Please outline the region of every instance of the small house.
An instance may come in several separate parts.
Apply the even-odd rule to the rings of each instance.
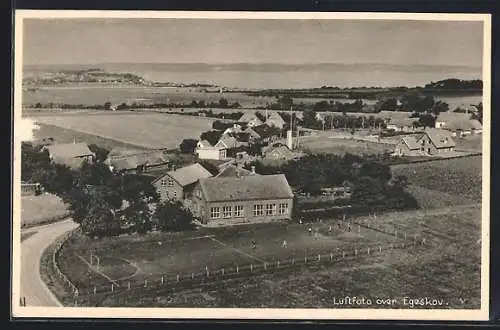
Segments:
[[[243,114],[238,121],[238,122],[247,124],[247,126],[252,127],[259,126],[263,124],[263,122],[259,119],[255,113],[251,112],[247,112]]]
[[[403,156],[434,155],[454,151],[456,146],[455,141],[451,138],[451,134],[445,130],[431,128],[427,128],[421,134],[402,136],[400,141],[396,144],[394,152],[395,155]]]
[[[148,169],[155,168],[166,165],[170,163],[170,158],[164,151],[158,150],[151,151],[147,150],[123,148],[113,148],[109,153],[104,163],[114,172],[133,172],[137,173],[147,171]]]
[[[81,166],[84,162],[92,163],[95,155],[88,147],[87,143],[66,143],[64,144],[56,144],[46,145],[40,150],[48,152],[50,160],[54,163],[70,166],[68,167],[72,168],[77,168]]]
[[[478,134],[482,133],[482,125],[479,121],[475,119],[471,119],[470,114],[466,113],[448,112],[442,112],[437,116],[435,124],[435,128],[447,130],[451,132],[453,136],[461,136],[473,134]]]
[[[274,112],[274,111],[269,114],[265,122],[266,125],[271,127],[275,127],[281,130],[282,129],[285,127],[286,123],[278,112]]]

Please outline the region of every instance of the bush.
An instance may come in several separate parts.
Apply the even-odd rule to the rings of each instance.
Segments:
[[[179,231],[192,229],[193,225],[193,216],[191,212],[183,207],[182,203],[178,201],[166,201],[157,205],[153,218],[157,225],[160,230],[165,231]]]

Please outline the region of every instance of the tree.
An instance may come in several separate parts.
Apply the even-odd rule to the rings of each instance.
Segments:
[[[439,101],[436,101],[431,111],[433,114],[437,116],[438,115],[442,112],[446,112],[449,110],[449,106],[448,103],[441,101],[437,100]]]
[[[181,153],[192,153],[195,151],[197,144],[198,140],[192,139],[184,139],[179,146]]]
[[[436,119],[433,115],[429,114],[423,114],[419,116],[418,125],[425,128],[426,127],[431,127],[431,128],[435,127],[435,123]]]
[[[104,109],[106,110],[110,110],[112,105],[111,102],[105,102],[104,105]]]
[[[477,112],[476,112],[471,115],[471,119],[475,119],[479,121],[481,123],[483,123],[483,104],[481,101],[479,104],[475,105]]]
[[[223,108],[227,108],[229,103],[228,104],[228,100],[224,98],[220,98],[222,99],[219,99],[219,107]]]
[[[165,201],[157,205],[155,212],[153,216],[154,221],[158,224],[159,229],[163,231],[180,231],[192,228],[193,215],[190,211],[184,208],[181,202],[177,201]]]
[[[96,202],[88,211],[85,216],[81,223],[81,227],[84,233],[90,236],[104,237],[105,236],[113,236],[119,234],[121,230],[120,226],[114,215],[110,210],[105,203],[101,202]]]
[[[317,128],[321,126],[316,118],[316,116],[317,112],[312,109],[309,109],[303,112],[303,126],[307,128]]]
[[[215,145],[219,140],[223,133],[223,131],[213,130],[209,131],[208,131],[201,133],[200,138],[200,140],[204,140],[208,141],[211,145]]]
[[[96,162],[104,162],[106,159],[110,151],[110,150],[97,146],[99,145],[93,144],[91,144],[88,146],[91,151],[95,154],[95,158]]]

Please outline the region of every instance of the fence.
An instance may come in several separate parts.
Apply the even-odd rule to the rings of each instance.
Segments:
[[[72,230],[57,238],[54,244],[52,255],[52,260],[51,264],[55,274],[64,286],[69,289],[69,292],[75,297],[79,296],[79,291],[77,288],[69,279],[60,269],[57,262],[57,257],[62,247],[66,242],[76,231],[80,230],[79,226],[78,228]]]
[[[38,183],[21,183],[21,195],[23,196],[36,195],[42,192],[42,188],[40,184]]]
[[[412,244],[401,242],[393,243],[389,245],[353,247],[343,250],[338,249],[329,253],[319,253],[315,255],[309,254],[302,257],[296,257],[284,259],[279,259],[267,262],[259,262],[242,265],[235,265],[213,269],[205,268],[203,272],[192,273],[164,274],[154,278],[150,277],[142,280],[133,282],[128,280],[114,284],[95,286],[87,290],[81,290],[78,303],[82,305],[87,304],[95,306],[103,299],[111,294],[131,294],[139,290],[143,292],[146,290],[169,291],[173,292],[180,291],[184,289],[197,289],[219,284],[222,281],[229,281],[270,273],[305,267],[310,267],[327,266],[364,257],[368,257],[398,249],[404,249],[412,246],[415,248],[420,245],[416,241]]]

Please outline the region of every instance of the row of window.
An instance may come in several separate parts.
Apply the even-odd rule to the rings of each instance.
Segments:
[[[253,216],[274,215],[284,215],[289,213],[288,203],[280,203],[279,205],[275,204],[255,204],[253,207]],[[210,212],[210,218],[214,219],[223,218],[240,217],[244,217],[245,210],[243,205],[237,205],[233,206],[211,207]]]
[[[160,184],[162,185],[160,186],[166,187],[164,186],[173,187],[174,185],[174,181],[171,179],[161,179]]]

